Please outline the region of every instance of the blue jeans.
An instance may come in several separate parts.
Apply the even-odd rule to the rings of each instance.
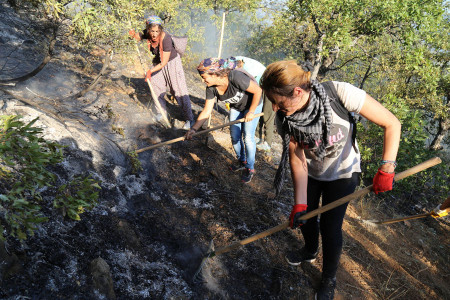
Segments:
[[[233,146],[236,154],[239,161],[246,161],[246,168],[254,169],[256,151],[255,132],[256,128],[258,124],[260,116],[258,117],[249,122],[238,123],[230,126],[230,133]],[[249,110],[242,111],[238,111],[232,108],[231,107],[229,118],[231,122],[245,117]],[[263,105],[262,101],[255,110],[255,114],[261,113]]]

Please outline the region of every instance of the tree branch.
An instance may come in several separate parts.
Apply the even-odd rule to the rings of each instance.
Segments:
[[[55,24],[53,27],[52,25],[53,31],[53,35],[49,44],[48,51],[46,56],[42,62],[36,69],[29,73],[20,77],[12,79],[4,80],[0,80],[0,84],[8,84],[21,82],[26,80],[34,76],[40,72],[46,65],[51,59],[53,55],[54,46],[56,42],[57,31],[57,27]]]

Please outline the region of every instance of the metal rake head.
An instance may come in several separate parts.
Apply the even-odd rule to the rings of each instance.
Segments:
[[[211,240],[205,257],[203,258],[199,267],[195,273],[193,277],[193,282],[196,283],[202,283],[204,282],[202,274],[203,269],[207,263],[209,259],[210,258],[214,256],[214,250],[215,252],[214,244],[213,240]]]

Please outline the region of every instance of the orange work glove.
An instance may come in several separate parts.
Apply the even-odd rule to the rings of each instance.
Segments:
[[[150,70],[148,70],[145,77],[145,81],[146,81],[148,80],[146,79],[151,80],[151,74],[152,74]]]
[[[130,30],[128,31],[130,32],[128,32],[130,36],[131,37],[137,40],[141,39],[140,38],[139,34],[134,31],[136,30],[132,29]]]

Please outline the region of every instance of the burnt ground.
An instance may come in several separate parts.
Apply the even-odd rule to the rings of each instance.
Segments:
[[[238,175],[227,170],[234,157],[227,128],[206,135],[141,153],[138,157],[144,169],[135,175],[124,152],[184,135],[176,119],[179,113],[175,104],[168,98],[169,111],[174,118],[174,128],[166,129],[154,120],[154,110],[136,58],[135,63],[126,64],[115,56],[107,73],[94,90],[83,97],[64,101],[49,101],[85,87],[100,69],[106,52],[97,50],[81,54],[68,46],[68,42],[59,42],[57,55],[44,70],[26,82],[2,89],[0,96],[3,104],[2,113],[19,113],[28,119],[39,115],[47,137],[67,145],[65,162],[52,168],[62,183],[75,173],[88,173],[99,180],[102,188],[98,205],[94,210],[83,213],[81,221],[71,221],[51,209],[52,190],[43,191],[45,212],[51,219],[37,230],[35,235],[22,242],[9,238],[0,250],[2,278],[0,285],[0,299],[304,299],[312,299],[320,279],[321,255],[315,263],[292,268],[285,262],[284,255],[288,250],[302,247],[303,241],[299,231],[287,229],[208,260],[198,282],[193,282],[193,277],[211,240],[217,249],[266,230],[286,221],[292,204],[292,186],[289,181],[280,197],[274,198],[272,182],[281,153],[280,138],[276,139],[271,152],[257,152],[256,177],[248,184],[243,184]],[[374,195],[351,201],[344,225],[344,247],[337,279],[337,299],[449,299],[450,294],[448,266],[449,256],[449,224],[447,220],[429,218],[387,225],[371,225],[363,219],[387,219],[397,217],[394,212],[384,210]],[[186,75],[194,112],[197,116],[203,104],[204,88],[196,72],[186,69]],[[221,108],[213,113],[212,126],[225,123],[225,110]],[[98,64],[88,70],[80,54]],[[26,105],[20,99],[33,100]]]

